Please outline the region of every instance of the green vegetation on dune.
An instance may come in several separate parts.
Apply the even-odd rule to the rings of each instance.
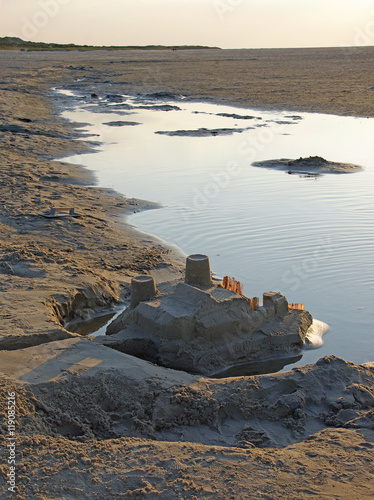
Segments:
[[[214,47],[195,45],[169,46],[157,45],[133,46],[95,46],[87,45],[63,44],[39,42],[25,41],[17,37],[0,37],[0,50],[82,50],[86,51],[95,50],[169,50],[176,49],[180,50],[203,49],[219,49],[219,47]]]

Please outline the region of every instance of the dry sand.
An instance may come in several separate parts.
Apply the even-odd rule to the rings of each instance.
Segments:
[[[201,499],[294,498],[371,498],[374,485],[373,460],[374,420],[374,365],[359,366],[329,356],[316,364],[280,374],[246,378],[213,380],[161,368],[66,332],[62,321],[74,316],[86,314],[126,297],[131,276],[151,271],[159,283],[181,277],[182,257],[124,223],[123,214],[152,205],[138,200],[127,200],[115,193],[89,186],[94,182],[88,171],[50,159],[88,150],[89,145],[74,140],[78,133],[58,117],[48,94],[51,86],[71,84],[92,91],[130,92],[167,91],[254,107],[305,110],[374,117],[373,97],[374,71],[374,48],[254,51],[120,52],[59,53],[1,52],[0,112],[1,238],[0,270],[1,308],[0,368],[1,372],[1,496],[6,498],[10,430],[7,426],[7,393],[16,392],[16,498],[27,499],[124,498]],[[66,210],[74,206],[82,218],[44,219],[38,215],[53,206]]]

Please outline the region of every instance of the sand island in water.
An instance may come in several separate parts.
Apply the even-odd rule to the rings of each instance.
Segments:
[[[311,156],[305,158],[301,157],[295,160],[289,159],[282,159],[266,160],[253,163],[253,166],[286,171],[289,173],[320,174],[332,173],[336,174],[341,173],[353,173],[363,170],[362,166],[346,163],[332,162],[318,156]]]

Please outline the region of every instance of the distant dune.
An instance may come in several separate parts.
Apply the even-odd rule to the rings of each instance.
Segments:
[[[10,37],[0,37],[0,50],[23,50],[86,50],[135,50],[133,49],[142,50],[180,50],[203,49],[218,49],[218,47],[212,47],[196,45],[170,46],[156,45],[134,46],[97,46],[87,45],[65,44],[50,43],[25,41],[17,37]]]

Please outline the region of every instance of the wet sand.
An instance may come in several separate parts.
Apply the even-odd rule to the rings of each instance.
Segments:
[[[58,110],[50,92],[51,86],[68,85],[94,92],[98,88],[112,93],[165,91],[242,106],[335,113],[344,115],[373,116],[374,48],[242,51],[113,52],[67,53],[0,52],[0,152],[1,200],[0,216],[1,330],[0,346],[2,442],[1,489],[7,489],[7,393],[16,392],[17,439],[17,498],[306,498],[313,494],[321,498],[371,498],[374,477],[371,465],[374,435],[374,365],[360,366],[330,356],[318,364],[280,374],[217,381],[163,369],[69,333],[62,324],[69,318],[92,315],[94,311],[125,299],[132,275],[151,272],[159,283],[182,277],[183,257],[124,223],[123,214],[154,206],[149,202],[130,200],[96,187],[89,171],[50,159],[89,150],[90,144],[76,140],[78,131],[55,115]],[[54,207],[67,211],[74,207],[80,218],[47,219],[39,216]]]
[[[293,159],[284,159],[266,160],[253,163],[253,166],[270,169],[286,171],[290,173],[296,173],[316,175],[329,174],[339,174],[354,173],[362,171],[363,167],[351,164],[332,162],[318,156],[316,157],[312,157]]]

